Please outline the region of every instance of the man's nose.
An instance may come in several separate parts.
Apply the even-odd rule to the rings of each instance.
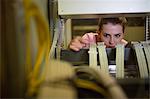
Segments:
[[[114,38],[112,36],[109,41],[110,44],[114,44]]]

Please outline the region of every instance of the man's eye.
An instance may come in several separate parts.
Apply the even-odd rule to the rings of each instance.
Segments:
[[[102,35],[105,37],[109,37],[109,34],[104,33],[106,34]]]
[[[115,37],[119,38],[121,35],[120,34],[116,34]]]

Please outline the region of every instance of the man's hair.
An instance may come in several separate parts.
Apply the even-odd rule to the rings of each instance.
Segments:
[[[101,31],[103,27],[104,24],[106,24],[110,23],[114,25],[119,24],[123,27],[123,32],[124,32],[127,21],[125,17],[113,17],[109,18],[100,18],[99,21],[98,25],[99,27],[98,31]]]

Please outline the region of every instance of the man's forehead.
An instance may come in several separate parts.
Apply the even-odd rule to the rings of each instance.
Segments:
[[[123,27],[120,25],[104,25],[102,29],[102,31],[110,34],[110,33],[114,34],[123,33]]]
[[[122,25],[118,24],[114,24],[108,23],[110,24],[104,24],[102,28],[109,28],[107,29],[115,28],[119,28],[117,29],[121,28],[122,29],[123,28]]]

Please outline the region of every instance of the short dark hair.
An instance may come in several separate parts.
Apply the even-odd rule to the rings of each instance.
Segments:
[[[98,22],[99,29],[97,30],[101,31],[104,24],[110,23],[115,24],[113,25],[120,24],[123,28],[123,32],[124,32],[127,21],[125,17],[113,17],[109,18],[100,18],[99,20],[99,24]]]

